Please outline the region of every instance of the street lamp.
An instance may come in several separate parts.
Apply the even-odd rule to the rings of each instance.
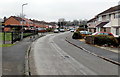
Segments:
[[[21,23],[22,25],[21,36],[21,41],[23,38],[23,6],[29,4],[27,3],[23,4],[22,5],[22,19]]]

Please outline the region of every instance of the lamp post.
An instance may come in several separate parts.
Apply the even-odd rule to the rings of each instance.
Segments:
[[[22,26],[21,33],[21,41],[23,38],[23,6],[29,4],[27,3],[23,4],[22,5],[22,21],[21,22]]]

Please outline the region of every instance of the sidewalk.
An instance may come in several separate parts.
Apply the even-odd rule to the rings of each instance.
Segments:
[[[93,45],[102,49],[108,50],[112,52],[119,53],[118,50],[120,49],[113,47],[114,48],[110,47],[106,47],[95,45]],[[84,39],[80,39],[81,42],[85,42],[85,40]]]
[[[67,41],[72,44],[76,46],[89,52],[103,58],[104,57],[106,59],[116,63],[120,63],[118,57],[119,59],[118,54],[119,53],[112,52],[109,50],[108,50],[98,47],[91,45],[85,43],[78,40],[72,39],[72,35],[71,34],[66,38],[66,42]],[[119,48],[115,50],[118,51],[116,52],[120,51],[120,48]]]
[[[16,42],[16,44],[10,47],[2,47],[2,74],[5,75],[24,75],[25,65],[25,58],[26,52],[28,48],[28,47],[32,42],[38,38],[37,36],[33,37],[33,35],[31,40],[30,37],[27,37],[22,40],[23,41]]]

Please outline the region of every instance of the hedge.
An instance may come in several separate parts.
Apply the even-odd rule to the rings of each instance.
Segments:
[[[96,35],[94,36],[86,36],[85,42],[91,44],[100,45],[101,47],[101,45],[114,46],[116,47],[119,46],[118,40],[114,37],[105,35]]]
[[[120,36],[116,38],[118,41],[119,46],[120,45]]]
[[[74,39],[81,39],[82,38],[82,34],[81,36],[80,32],[74,32],[73,36],[71,37]]]

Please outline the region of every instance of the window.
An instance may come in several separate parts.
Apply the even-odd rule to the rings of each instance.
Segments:
[[[119,35],[119,28],[116,28],[116,35]]]
[[[100,15],[98,21],[102,21],[102,17]]]
[[[111,14],[109,14],[109,18],[111,21]]]
[[[110,18],[108,14],[106,17],[106,20],[110,20]]]
[[[115,18],[120,18],[120,14],[115,14]]]

